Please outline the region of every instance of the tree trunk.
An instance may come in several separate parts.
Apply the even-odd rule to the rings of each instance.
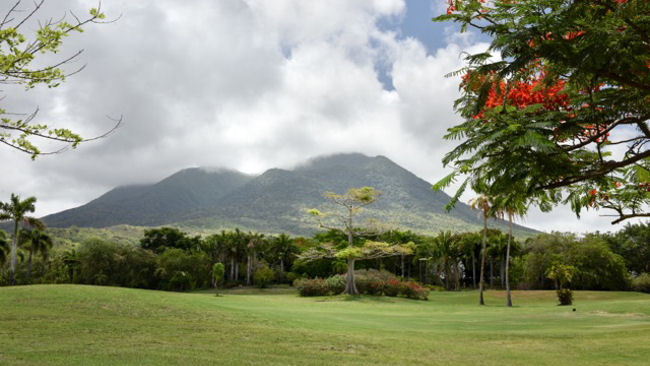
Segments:
[[[480,273],[479,290],[480,296],[480,300],[479,305],[485,305],[483,292],[484,290],[484,279],[485,265],[486,253],[487,231],[487,216],[488,215],[484,214],[484,226],[482,244],[481,260]]]
[[[472,251],[472,277],[473,287],[475,290],[477,286],[476,275],[476,263],[475,252],[473,248]]]
[[[400,255],[401,259],[401,277],[404,277],[405,275],[405,268],[404,255]]]
[[[346,278],[346,287],[344,293],[352,295],[359,295],[359,293],[356,287],[355,279],[354,274],[355,260],[353,259],[348,259],[347,273]]]
[[[507,297],[506,304],[509,307],[513,307],[512,303],[510,287],[509,280],[509,271],[510,253],[510,249],[512,234],[512,215],[509,215],[509,231],[510,235],[508,239],[507,245],[506,256],[505,275],[506,297]]]
[[[238,281],[239,277],[239,264],[236,260],[235,262],[235,281]]]
[[[246,281],[246,285],[249,286],[250,286],[251,282],[251,255],[248,255],[247,258],[247,266]]]
[[[504,276],[505,270],[505,258],[501,258],[500,269],[500,276],[501,288],[505,288],[505,274]]]
[[[490,285],[490,288],[493,288],[494,270],[493,272],[494,262],[494,260],[491,256],[490,261],[490,277],[489,281]]]
[[[31,272],[32,262],[33,252],[30,248],[29,253],[27,265],[26,279],[26,283],[28,283],[30,282]]]
[[[10,271],[10,285],[15,285],[15,270],[16,256],[18,237],[18,221],[15,221],[14,226],[14,234],[12,244],[11,252]]]
[[[235,280],[235,262],[234,257],[231,257],[230,272],[230,280],[233,281]]]
[[[284,263],[283,258],[280,258],[280,270],[283,274],[284,270]]]
[[[454,269],[455,267],[455,277],[456,281],[455,286],[455,290],[460,290],[460,274],[459,263],[456,263]]]

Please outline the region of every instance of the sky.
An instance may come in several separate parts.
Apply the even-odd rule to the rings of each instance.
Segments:
[[[86,66],[56,89],[3,87],[2,107],[14,113],[28,113],[39,107],[38,122],[71,129],[89,138],[112,128],[112,118],[123,116],[123,125],[109,137],[84,144],[75,149],[31,161],[28,155],[1,147],[0,200],[6,200],[12,192],[38,198],[37,215],[44,215],[83,204],[119,185],[155,182],[187,167],[225,167],[255,174],[274,167],[289,168],[315,156],[344,152],[360,152],[371,156],[383,155],[429,182],[435,182],[449,171],[441,165],[442,156],[455,145],[443,139],[446,129],[460,122],[453,110],[453,102],[459,95],[457,78],[447,78],[443,75],[463,67],[463,54],[486,50],[489,40],[476,34],[460,34],[454,25],[431,22],[431,18],[445,11],[445,0],[345,0],[317,1],[288,0],[104,1],[101,6],[108,19],[120,18],[109,24],[89,24],[84,32],[65,38],[62,52],[44,63],[83,50],[82,54],[65,68],[70,71]],[[559,207],[549,214],[532,210],[522,224],[544,231],[570,231],[577,232],[617,230],[601,212],[586,212],[579,220],[566,207]],[[49,0],[35,17],[41,20],[88,13],[90,1]],[[32,34],[38,27],[35,21],[22,30]],[[3,15],[8,3],[0,6]]]

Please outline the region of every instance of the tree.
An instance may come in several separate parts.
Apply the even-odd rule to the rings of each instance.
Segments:
[[[450,282],[452,278],[452,270],[454,273],[454,281],[453,286],[457,291],[459,288],[459,278],[458,261],[460,254],[458,245],[459,241],[459,237],[453,234],[449,231],[441,231],[434,239],[434,255],[442,264],[444,271],[445,278],[444,280],[445,288],[449,290],[453,287]]]
[[[7,234],[2,230],[0,230],[0,267],[2,267],[5,263],[7,259],[8,252],[10,251],[9,244],[10,241],[7,238]]]
[[[159,254],[167,248],[176,248],[186,250],[195,249],[199,249],[201,244],[200,237],[196,236],[192,237],[176,228],[167,227],[157,228],[145,230],[144,236],[140,241],[141,248],[151,250]]]
[[[279,262],[279,268],[281,272],[285,272],[285,265],[289,264],[295,257],[295,255],[299,253],[299,250],[292,239],[287,235],[282,232],[280,235],[272,238],[271,241],[271,255],[273,259]]]
[[[575,267],[567,265],[556,263],[548,270],[547,275],[548,278],[554,280],[557,294],[560,305],[571,305],[573,300],[572,293],[570,289],[565,287],[570,285],[572,279],[575,272]]]
[[[342,233],[347,237],[347,244],[340,248],[334,246],[330,244],[326,244],[303,253],[300,258],[307,260],[326,258],[338,258],[347,260],[346,287],[344,293],[352,295],[358,295],[354,275],[355,260],[371,259],[395,255],[409,251],[401,246],[391,246],[385,243],[367,241],[361,246],[355,246],[355,239],[371,233],[376,234],[376,231],[362,230],[354,226],[353,219],[364,207],[374,202],[381,196],[381,192],[371,187],[362,187],[360,188],[351,188],[344,194],[338,194],[331,192],[326,192],[324,196],[342,208],[344,213],[323,213],[316,209],[311,209],[307,211],[317,219],[320,227]],[[331,226],[325,220],[331,216],[340,226]]]
[[[511,243],[513,239],[513,219],[515,216],[522,217],[527,213],[527,206],[524,199],[510,194],[509,196],[500,196],[496,197],[493,209],[495,216],[496,216],[502,219],[507,216],[509,224],[509,229],[507,243],[505,266],[506,303],[507,307],[512,307],[512,302],[509,278],[509,271],[510,257]]]
[[[34,2],[32,9],[21,9],[21,1],[16,1],[7,12],[0,23],[0,84],[24,86],[28,90],[40,84],[52,88],[56,87],[68,77],[82,70],[84,66],[67,73],[62,67],[72,62],[81,54],[82,50],[48,64],[42,63],[47,54],[58,54],[64,39],[76,32],[82,32],[84,26],[93,23],[107,23],[100,7],[90,9],[88,17],[83,19],[70,12],[73,18],[70,23],[66,18],[55,20],[51,18],[44,22],[39,22],[39,27],[31,36],[22,32],[32,18],[35,17],[45,0]],[[102,135],[86,139],[67,128],[58,128],[34,122],[38,109],[21,119],[12,119],[15,114],[0,107],[0,143],[31,155],[32,159],[41,154],[53,154],[65,150],[68,146],[75,147],[82,142],[94,140],[104,137],[116,130],[123,118],[114,119],[114,126]],[[52,151],[42,152],[38,145],[46,141],[52,141],[64,144],[64,147]]]
[[[480,301],[479,302],[480,305],[485,305],[483,293],[485,287],[484,282],[485,262],[487,251],[486,247],[487,245],[487,233],[488,229],[487,224],[487,220],[491,215],[491,200],[489,196],[482,195],[475,198],[470,201],[470,206],[474,209],[478,209],[481,213],[483,220],[484,225],[483,232],[481,255],[480,275],[479,286]]]
[[[591,1],[559,0],[450,0],[447,14],[436,17],[436,21],[452,21],[460,24],[463,31],[472,28],[493,38],[490,47],[486,52],[467,56],[468,66],[452,74],[463,76],[460,86],[462,94],[454,106],[464,121],[449,129],[445,139],[460,140],[460,144],[444,157],[443,164],[454,166],[454,171],[438,183],[446,187],[460,176],[466,176],[504,194],[524,194],[531,204],[567,203],[579,217],[582,209],[613,209],[616,223],[633,217],[650,216],[650,150],[646,147],[650,141],[650,104],[648,98],[650,91],[650,41],[649,2],[645,0],[599,0]],[[462,184],[452,201],[456,202],[468,184]]]
[[[9,202],[5,203],[0,202],[0,221],[9,220],[13,222],[13,236],[11,248],[10,271],[10,284],[15,286],[15,271],[17,247],[19,240],[19,226],[21,224],[37,228],[43,228],[43,224],[37,219],[32,217],[26,216],[27,213],[34,212],[36,199],[34,196],[21,201],[19,196],[12,193]]]
[[[30,230],[24,229],[20,229],[22,245],[28,250],[27,272],[26,275],[26,281],[29,283],[31,275],[32,259],[34,254],[40,253],[44,261],[53,244],[52,236],[50,236],[44,231],[38,228],[35,228]]]
[[[215,289],[216,294],[218,297],[218,284],[222,282],[224,277],[225,271],[225,266],[220,262],[213,264],[212,271],[212,279],[213,285]]]
[[[247,237],[249,238],[248,243],[246,247],[247,255],[247,262],[246,283],[247,287],[251,285],[251,276],[253,271],[255,271],[256,263],[256,248],[257,248],[264,243],[264,234],[257,233],[253,233],[249,232]]]

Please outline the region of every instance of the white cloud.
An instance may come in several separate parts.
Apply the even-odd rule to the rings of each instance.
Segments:
[[[444,35],[450,44],[431,53],[415,38],[399,39],[394,30],[379,29],[377,22],[381,18],[402,19],[406,2],[399,0],[305,2],[297,0],[260,0],[179,2],[168,0],[152,2],[105,2],[107,15],[123,13],[123,17],[114,24],[89,26],[85,33],[66,39],[65,48],[69,53],[84,47],[83,61],[88,63],[87,69],[69,79],[62,87],[52,90],[36,89],[26,93],[12,91],[4,103],[21,111],[41,105],[41,119],[75,128],[87,136],[101,132],[111,124],[103,115],[125,115],[125,125],[112,136],[57,156],[41,156],[34,162],[17,152],[0,149],[3,166],[0,197],[7,197],[11,192],[39,196],[38,214],[45,214],[82,204],[117,185],[155,181],[188,166],[222,166],[256,173],[272,167],[290,167],[311,157],[338,152],[359,152],[385,155],[428,181],[434,182],[445,174],[439,159],[454,145],[441,139],[447,128],[458,122],[451,105],[458,94],[458,78],[445,78],[444,74],[462,67],[461,51],[485,49],[487,45],[453,33]],[[576,225],[560,227],[564,230],[592,229],[602,221],[578,222],[565,212],[550,218],[533,214],[527,224],[544,229],[558,229],[557,216]],[[377,73],[378,64],[386,68],[393,79],[394,90],[385,90]],[[41,15],[58,14],[61,4],[52,0]],[[77,4],[67,3],[78,15],[88,6],[81,0]]]

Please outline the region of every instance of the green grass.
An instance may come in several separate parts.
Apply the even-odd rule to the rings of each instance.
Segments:
[[[106,365],[129,364],[147,365],[234,364],[322,365],[343,364],[385,365],[410,364],[463,365],[647,365],[650,359],[650,294],[611,292],[576,292],[576,308],[555,306],[554,293],[545,291],[514,292],[517,307],[509,309],[503,306],[503,292],[488,291],[486,308],[477,306],[477,292],[435,292],[425,301],[378,297],[351,298],[342,296],[323,298],[301,298],[288,288],[269,290],[236,289],[218,297],[208,292],[188,294],[118,288],[66,285],[37,285],[0,289],[0,364],[23,365],[49,364],[62,365]]]

